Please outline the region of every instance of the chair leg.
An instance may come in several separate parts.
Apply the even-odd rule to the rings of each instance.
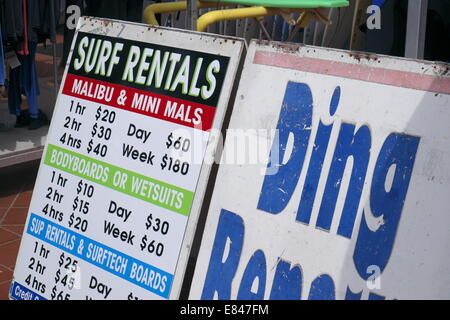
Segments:
[[[201,16],[197,21],[197,31],[205,31],[208,25],[217,22],[221,21],[248,18],[254,18],[272,15],[276,15],[281,13],[290,12],[301,12],[305,10],[301,8],[296,9],[276,8],[271,8],[259,6],[260,7],[249,7],[233,9],[217,10],[209,12]]]
[[[175,2],[158,3],[152,4],[146,7],[143,14],[145,22],[151,25],[159,26],[158,22],[156,18],[156,14],[171,13],[175,12],[184,11],[187,9],[187,1],[179,1]],[[215,8],[219,5],[217,3],[209,2],[205,2],[197,1],[197,9],[210,8]],[[220,3],[219,6],[226,6],[229,4],[224,3]]]
[[[258,18],[254,18],[256,19],[258,23],[260,28],[264,34],[267,40],[272,41],[272,39],[266,28],[263,23],[263,17],[256,17]]]

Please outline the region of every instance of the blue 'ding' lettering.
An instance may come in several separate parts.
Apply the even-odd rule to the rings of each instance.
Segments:
[[[279,165],[279,169],[277,175],[266,175],[259,200],[258,209],[274,214],[277,214],[283,211],[296,187],[301,171],[297,169],[303,165],[309,141],[312,123],[312,95],[308,86],[304,84],[289,82],[286,91],[281,110],[276,132],[277,137],[273,141],[279,141],[279,144],[273,144],[269,158],[268,168],[274,165]],[[294,134],[294,146],[288,163],[281,165],[278,160],[284,158],[290,133]],[[274,159],[274,154],[280,153],[278,159]],[[279,153],[274,151],[279,149]]]
[[[371,176],[371,186],[369,200],[371,212],[363,212],[358,233],[353,258],[354,265],[361,278],[365,280],[371,275],[366,272],[368,266],[377,265],[382,272],[386,267],[391,254],[400,218],[410,182],[420,138],[402,133],[391,133],[385,140],[377,157],[374,171]],[[279,166],[277,174],[266,174],[256,209],[272,214],[280,214],[287,206],[296,188],[305,159],[307,147],[310,142],[312,115],[312,94],[310,89],[305,83],[288,82],[277,126],[279,137],[274,140],[266,172],[275,165]],[[346,191],[343,210],[336,233],[350,239],[352,236],[367,172],[368,164],[371,154],[371,133],[368,126],[362,126],[357,130],[354,124],[342,123],[339,132],[319,211],[316,227],[329,231],[335,214],[338,194]],[[243,219],[235,213],[222,209],[220,216],[201,299],[213,299],[216,293],[219,299],[230,299],[233,281],[240,261],[245,230]],[[263,299],[265,295],[272,299],[300,299],[302,290],[302,269],[278,258],[270,294],[266,295],[266,278],[267,268],[265,255],[262,250],[257,250],[247,264],[237,294],[237,299]],[[317,188],[330,139],[332,128],[340,123],[325,125],[320,121],[315,139],[310,162],[308,167],[296,218],[299,222],[310,224],[311,213],[317,193]],[[323,274],[312,280],[308,299],[335,299],[335,287],[333,279],[329,275]],[[288,161],[283,164],[278,163],[271,157],[276,147],[280,149],[279,159],[283,159],[290,133],[294,136],[294,144],[292,153]],[[368,229],[366,217],[369,213],[378,218],[383,214],[383,224],[374,231]],[[347,162],[352,157],[351,175],[347,190],[340,190],[342,180]],[[333,94],[330,105],[330,116],[335,114],[340,100],[341,88],[337,87]],[[354,293],[347,286],[346,299],[360,299],[362,292]],[[394,176],[389,191],[385,188],[388,172],[394,168]],[[368,299],[384,299],[384,297],[371,292]],[[227,259],[222,263],[227,243],[229,247]],[[258,283],[255,289],[253,283]]]

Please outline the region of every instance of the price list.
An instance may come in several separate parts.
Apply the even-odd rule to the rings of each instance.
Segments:
[[[189,217],[215,112],[217,99],[227,68],[227,57],[79,32],[75,44],[75,49],[58,98],[31,205],[10,292],[12,299],[44,299],[59,300],[82,299],[168,299],[186,227]],[[156,84],[144,85],[135,82],[152,64],[159,68],[154,75]],[[91,47],[111,48],[100,52],[96,65],[89,70],[94,57],[87,57]],[[191,86],[197,86],[201,92],[194,100],[185,90],[195,91]],[[197,84],[185,85],[182,78],[187,76],[197,78]],[[130,58],[136,47],[141,48],[139,57]],[[158,77],[165,81],[167,89],[158,85]],[[150,51],[159,58],[150,62]],[[208,65],[215,65],[215,69],[208,69]],[[147,51],[146,59],[141,57]],[[208,95],[212,100],[204,99]]]

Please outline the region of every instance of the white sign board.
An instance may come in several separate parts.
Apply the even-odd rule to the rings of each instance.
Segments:
[[[210,169],[203,161],[206,151],[216,146],[209,142],[209,130],[221,127],[243,46],[240,40],[102,19],[82,18],[79,22],[70,58],[61,87],[36,183],[10,291],[11,299],[165,299],[178,297],[202,199]]]
[[[212,197],[190,293],[192,299],[450,299],[450,256],[448,252],[450,233],[449,197],[450,193],[450,87],[449,66],[390,57],[370,56],[307,46],[290,46],[253,43],[249,48]]]

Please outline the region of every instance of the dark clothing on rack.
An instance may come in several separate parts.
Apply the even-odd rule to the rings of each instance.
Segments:
[[[16,42],[23,37],[24,29],[23,15],[22,6],[22,0],[1,0],[1,20],[4,40],[12,42]]]
[[[32,0],[27,0],[27,20],[28,28],[27,26],[28,36],[28,40],[35,42],[40,42],[42,33],[41,28],[42,21],[41,23],[40,5],[40,1]]]
[[[143,6],[143,0],[86,0],[86,15],[96,17],[115,19],[134,22],[142,22]]]
[[[27,40],[40,43],[49,38],[53,43],[56,38],[55,30],[56,22],[56,17],[59,17],[60,0],[30,0],[26,1],[20,0],[0,0],[1,21],[1,25],[3,32],[3,40],[10,44],[16,44],[25,39],[25,31],[27,32]],[[26,4],[26,12],[27,18],[24,22],[24,4]],[[53,7],[53,13],[50,11]],[[25,25],[27,26],[25,30]]]
[[[60,2],[57,0],[41,0],[37,1],[32,1],[39,4],[39,22],[40,26],[39,30],[40,34],[39,35],[41,40],[50,39],[54,44],[56,39],[56,31],[57,17],[59,16],[60,6]]]
[[[2,87],[5,83],[5,79],[6,75],[5,71],[5,67],[4,54],[3,47],[1,44],[0,49],[0,84]],[[1,24],[0,27],[0,39],[2,39],[2,35]]]

